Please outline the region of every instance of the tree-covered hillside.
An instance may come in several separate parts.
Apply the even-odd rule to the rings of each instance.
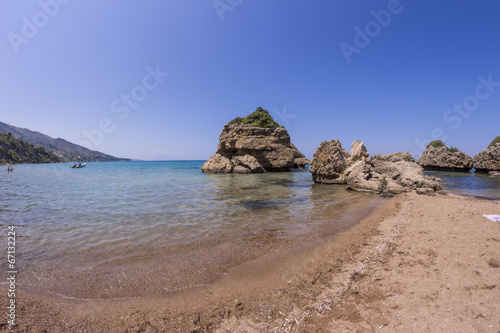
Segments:
[[[0,133],[6,133],[11,132],[14,137],[31,143],[36,146],[40,146],[54,153],[58,156],[61,162],[84,161],[129,161],[129,159],[118,158],[97,151],[91,150],[79,145],[74,144],[70,142],[60,138],[55,139],[51,137],[41,133],[27,129],[13,126],[2,122],[0,122]]]
[[[60,159],[53,153],[42,147],[34,145],[25,141],[16,138],[10,133],[0,133],[0,164],[9,164],[32,163],[55,163],[60,162]]]

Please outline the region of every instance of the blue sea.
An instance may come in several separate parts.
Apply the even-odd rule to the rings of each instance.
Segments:
[[[154,295],[208,283],[231,267],[278,249],[312,242],[350,227],[358,222],[384,200],[376,195],[347,191],[345,186],[337,186],[313,184],[311,174],[306,169],[289,172],[241,175],[229,174],[205,174],[200,171],[203,161],[169,161],[165,162],[112,162],[90,163],[84,168],[72,169],[69,164],[15,165],[13,173],[0,172],[0,224],[2,237],[6,237],[8,226],[15,225],[17,230],[16,259],[23,288],[65,297],[86,299],[136,297],[149,294]],[[442,178],[445,189],[454,193],[499,199],[499,180],[485,176],[462,174],[428,173]],[[143,284],[145,271],[151,283]],[[6,258],[1,258],[0,267],[6,267]]]
[[[425,171],[425,174],[440,178],[442,182],[443,189],[447,192],[458,195],[475,197],[494,200],[500,200],[500,177],[493,177],[488,174],[484,174],[467,172],[454,172],[432,171]]]

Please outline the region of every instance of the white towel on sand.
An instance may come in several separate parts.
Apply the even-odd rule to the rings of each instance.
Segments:
[[[500,222],[500,215],[482,215],[486,218],[492,221],[499,222]]]

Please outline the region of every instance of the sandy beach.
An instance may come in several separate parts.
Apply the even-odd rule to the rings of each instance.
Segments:
[[[427,197],[409,193],[389,199],[360,223],[346,231],[303,245],[273,252],[230,269],[224,276],[213,283],[156,297],[100,300],[71,299],[25,292],[20,288],[17,295],[17,327],[9,326],[4,315],[0,326],[2,331],[33,332],[368,332],[372,331],[389,332],[498,332],[500,328],[500,224],[485,219],[482,214],[500,214],[500,202],[452,196]],[[8,301],[6,287],[1,284],[1,305],[4,310]],[[144,284],[153,283],[145,274]]]

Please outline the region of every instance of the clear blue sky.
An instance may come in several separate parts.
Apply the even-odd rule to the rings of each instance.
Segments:
[[[446,143],[473,155],[486,147],[500,132],[500,2],[496,0],[441,0],[361,1],[319,0],[315,1],[221,0],[214,1],[170,0],[131,1],[127,0],[52,0],[30,1],[5,0],[0,3],[0,121],[78,143],[85,141],[94,149],[117,156],[151,160],[184,159],[206,159],[216,152],[221,127],[235,116],[244,116],[261,106],[269,110],[278,122],[287,128],[295,145],[310,158],[321,141],[339,139],[347,149],[355,138],[364,141],[370,153],[412,152],[418,155],[419,147],[434,138],[445,138]],[[93,136],[91,141],[85,135],[85,131]]]

